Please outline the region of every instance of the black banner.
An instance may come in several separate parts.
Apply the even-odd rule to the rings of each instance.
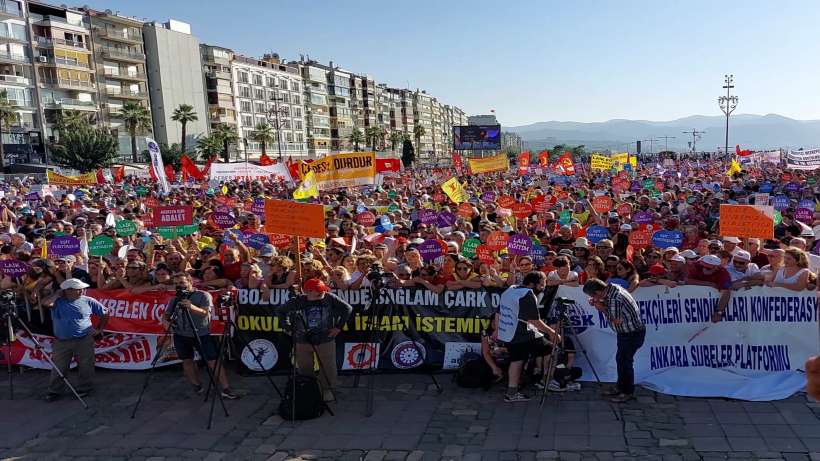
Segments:
[[[353,311],[347,324],[336,339],[337,357],[337,368],[344,371],[369,368],[375,363],[381,370],[444,369],[458,369],[463,353],[470,352],[480,354],[481,331],[487,328],[498,305],[502,289],[461,290],[436,293],[425,289],[407,288],[383,288],[373,306],[368,306],[371,295],[370,289],[333,291],[336,295],[353,306]],[[290,368],[290,337],[286,332],[285,321],[274,314],[275,308],[288,301],[290,294],[286,289],[271,290],[267,299],[262,299],[261,291],[256,289],[237,289],[236,341],[242,364],[252,371]],[[262,363],[261,368],[248,349],[242,346],[245,341],[256,351]]]

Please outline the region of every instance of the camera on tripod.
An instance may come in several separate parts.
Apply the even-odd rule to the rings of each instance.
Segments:
[[[568,308],[575,305],[575,301],[569,298],[561,297],[557,297],[554,299],[555,313],[559,316],[567,316]]]
[[[0,310],[5,311],[10,311],[16,309],[16,293],[12,290],[7,289],[0,291]]]
[[[368,273],[367,272],[366,277],[371,283],[375,284],[392,278],[394,274],[385,273],[379,263],[374,263],[370,265]]]

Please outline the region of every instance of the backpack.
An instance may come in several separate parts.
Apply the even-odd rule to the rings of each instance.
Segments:
[[[462,360],[462,364],[458,369],[455,376],[456,384],[461,387],[468,388],[482,388],[486,390],[490,388],[495,378],[494,377],[492,370],[482,357],[475,354],[465,354]]]
[[[308,376],[296,375],[295,396],[295,414],[293,400],[294,388],[293,377],[289,378],[285,391],[285,396],[281,401],[279,407],[279,414],[282,419],[290,421],[295,420],[305,420],[317,418],[323,414],[326,407],[318,381],[315,377]]]

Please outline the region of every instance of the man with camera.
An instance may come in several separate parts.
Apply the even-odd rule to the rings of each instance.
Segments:
[[[87,395],[92,391],[95,362],[94,340],[100,337],[108,319],[107,309],[95,299],[83,295],[83,290],[90,286],[77,278],[69,278],[62,282],[58,291],[49,298],[43,300],[42,305],[50,308],[55,340],[52,347],[52,358],[56,367],[63,375],[67,375],[72,359],[76,357],[79,376],[77,391],[81,398]],[[52,371],[45,400],[50,402],[59,398],[64,384],[61,377],[56,371]],[[99,317],[99,323],[95,328],[91,318],[92,314]]]
[[[199,376],[198,369],[193,359],[195,351],[199,352],[200,356],[211,370],[215,369],[218,352],[218,347],[210,332],[210,319],[213,303],[211,295],[207,292],[193,289],[191,275],[185,272],[175,273],[172,279],[177,291],[176,295],[170,302],[163,316],[162,323],[165,328],[172,328],[174,345],[178,358],[182,360],[184,374],[193,386],[195,393],[200,394],[204,392]],[[222,398],[234,400],[240,397],[231,390],[224,367],[220,367],[219,374],[213,378],[218,381],[221,388]]]
[[[545,334],[556,340],[560,341],[560,335],[541,320],[538,313],[537,296],[543,292],[546,287],[546,277],[544,273],[539,271],[532,271],[525,275],[520,286],[513,285],[502,293],[499,307],[497,336],[498,340],[504,342],[508,350],[510,363],[508,374],[508,388],[504,398],[505,402],[522,402],[527,401],[531,398],[519,391],[519,383],[525,361],[530,357],[544,357],[550,353],[551,347],[544,335]]]
[[[639,306],[629,292],[616,284],[608,284],[598,279],[594,278],[587,281],[583,287],[583,292],[591,297],[588,302],[597,310],[605,315],[611,327],[617,333],[617,346],[616,359],[618,379],[614,388],[604,392],[605,396],[611,397],[611,401],[618,403],[626,402],[634,399],[634,356],[644,342],[646,333],[645,325],[641,319]]]
[[[295,352],[296,365],[300,374],[315,377],[313,356],[314,352],[318,355],[321,369],[319,380],[323,389],[323,397],[325,401],[333,401],[337,377],[336,352],[335,338],[347,322],[353,307],[332,293],[325,283],[318,279],[313,278],[306,281],[302,288],[304,294],[291,298],[288,302],[277,309],[277,315],[285,317],[291,325]]]

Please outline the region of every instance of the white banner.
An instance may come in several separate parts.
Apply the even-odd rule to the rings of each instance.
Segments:
[[[786,155],[786,167],[790,169],[803,170],[812,170],[820,168],[820,148],[817,149],[789,151]]]
[[[713,324],[709,319],[719,297],[717,290],[698,286],[684,286],[671,289],[662,286],[638,289],[634,294],[647,329],[646,341],[635,356],[636,383],[662,393],[686,396],[717,397],[764,401],[787,398],[805,387],[806,381],[803,369],[806,360],[820,349],[816,292],[812,291],[795,292],[780,288],[755,288],[733,292],[723,320]],[[583,346],[603,381],[616,381],[615,336],[604,317],[590,305],[581,288],[559,287],[557,295],[575,300],[578,308],[569,316],[578,333],[576,360],[584,370],[584,378],[591,381],[594,377],[580,351]]]
[[[170,187],[165,173],[164,164],[161,156],[160,149],[156,141],[151,138],[146,138],[146,141],[154,172],[157,177],[164,194],[170,194]]]
[[[290,173],[286,165],[282,162],[273,165],[263,166],[247,163],[212,163],[210,170],[210,180],[215,181],[222,181],[245,178],[256,179],[280,178],[289,184],[293,183]]]

